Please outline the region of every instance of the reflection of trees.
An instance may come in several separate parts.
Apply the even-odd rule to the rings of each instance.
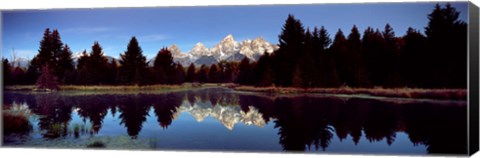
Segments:
[[[138,135],[142,128],[143,124],[146,120],[146,116],[148,115],[149,106],[144,102],[140,96],[141,95],[136,95],[134,96],[121,96],[123,97],[117,99],[119,99],[119,111],[120,113],[119,118],[121,119],[121,123],[119,124],[124,124],[127,129],[127,133],[134,139],[136,139]]]
[[[108,112],[109,105],[108,105],[112,100],[107,98],[113,98],[110,96],[106,95],[103,95],[99,96],[85,96],[80,99],[78,99],[78,108],[79,108],[78,112],[81,117],[85,120],[85,119],[89,118],[92,125],[92,131],[97,134],[101,127],[104,119]]]
[[[275,99],[269,97],[212,91],[205,95],[203,90],[181,93],[138,95],[103,95],[81,96],[63,96],[56,94],[5,94],[11,99],[6,99],[6,104],[13,102],[26,102],[31,110],[36,114],[41,116],[38,123],[44,137],[55,138],[66,135],[67,125],[71,119],[72,105],[78,105],[80,116],[90,119],[97,132],[100,128],[109,108],[114,113],[118,113],[120,118],[128,133],[133,138],[137,137],[148,114],[149,106],[153,105],[154,112],[161,127],[166,128],[170,126],[178,109],[190,110],[192,115],[196,112],[213,116],[213,112],[219,112],[214,115],[222,116],[223,122],[236,123],[230,119],[246,119],[239,117],[234,118],[226,117],[244,113],[255,113],[256,120],[263,120],[267,122],[274,119],[274,126],[278,129],[279,141],[285,151],[302,151],[313,148],[327,150],[335,134],[340,140],[344,140],[350,135],[356,145],[362,136],[369,142],[385,141],[390,145],[395,141],[396,132],[405,132],[413,144],[427,145],[427,153],[451,153],[464,154],[467,150],[466,106],[444,105],[420,102],[414,103],[393,103],[370,99],[321,97],[282,97]],[[182,99],[192,104],[197,103],[196,107],[182,106]],[[212,107],[211,103],[217,102],[218,106]],[[220,111],[231,110],[226,113]],[[216,111],[211,109],[216,107]]]
[[[275,122],[275,127],[279,129],[280,143],[286,151],[304,151],[308,147],[315,146],[315,150],[317,150],[321,147],[324,151],[327,148],[331,141],[334,129],[329,124],[333,115],[331,110],[336,111],[329,106],[320,105],[320,100],[305,98],[291,99],[283,98],[275,99],[275,107],[277,107],[275,114],[277,118]]]
[[[168,128],[168,127],[172,122],[173,116],[177,111],[177,107],[179,107],[182,103],[182,95],[178,94],[173,93],[173,94],[155,96],[155,101],[153,104],[154,111],[157,117],[157,120],[162,128]]]
[[[33,112],[40,116],[38,124],[40,129],[47,131],[42,133],[43,137],[48,138],[57,138],[62,136],[66,136],[68,131],[68,124],[71,119],[72,107],[70,104],[65,104],[65,100],[61,99],[59,95],[55,93],[49,94],[39,94],[35,96],[36,100],[36,104],[39,108],[34,109]]]
[[[398,119],[396,118],[396,114],[394,113],[395,109],[392,108],[396,106],[385,105],[378,101],[373,101],[368,104],[375,107],[371,108],[368,113],[364,126],[364,130],[366,134],[366,137],[370,142],[375,141],[380,141],[386,138],[387,144],[390,145],[392,144],[396,136],[395,131],[396,133],[398,123]]]
[[[416,144],[423,144],[427,146],[427,150],[429,153],[454,154],[467,154],[467,120],[466,113],[467,111],[465,106],[460,107],[454,106],[446,106],[431,104],[420,105],[416,104],[409,104],[405,106],[404,114],[406,127],[405,131],[409,134],[410,141]]]

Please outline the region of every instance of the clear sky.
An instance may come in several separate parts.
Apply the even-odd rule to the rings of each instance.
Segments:
[[[147,58],[153,58],[161,47],[177,44],[183,52],[188,52],[197,42],[201,42],[208,47],[212,47],[229,34],[233,35],[236,41],[255,38],[261,36],[271,43],[278,43],[278,36],[288,14],[293,14],[296,18],[301,20],[305,27],[325,26],[332,39],[339,28],[348,36],[354,23],[362,33],[368,26],[381,29],[388,23],[392,26],[397,36],[403,36],[409,26],[423,31],[428,22],[427,16],[433,9],[436,3],[428,2],[420,3],[380,3],[358,4],[327,4],[305,5],[273,5],[251,6],[227,6],[134,8],[86,9],[25,10],[7,11],[2,11],[2,53],[4,57],[10,58],[13,48],[18,56],[31,59],[38,52],[39,44],[45,28],[55,28],[59,30],[63,42],[69,45],[74,53],[85,50],[90,51],[94,41],[99,41],[106,55],[118,58],[120,53],[124,52],[131,37],[136,36]],[[459,11],[461,20],[467,21],[467,3],[463,2],[450,3]]]

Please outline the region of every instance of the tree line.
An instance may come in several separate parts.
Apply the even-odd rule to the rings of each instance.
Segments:
[[[305,28],[300,20],[289,14],[279,36],[279,49],[270,54],[265,52],[256,62],[246,58],[239,62],[231,62],[221,61],[217,64],[196,66],[192,64],[187,67],[173,61],[173,56],[167,48],[161,48],[150,67],[136,38],[132,37],[125,52],[120,54],[119,62],[107,59],[99,42],[95,41],[90,51],[83,51],[82,56],[78,59],[76,68],[73,63],[72,53],[68,45],[62,43],[58,30],[51,31],[47,28],[40,43],[39,53],[32,59],[27,69],[12,66],[7,59],[3,59],[4,81],[6,85],[19,84],[26,84],[49,85],[45,82],[53,80],[63,84],[94,85],[120,85],[181,84],[185,82],[215,83],[232,82],[244,85],[298,87],[308,88],[313,87],[338,87],[342,86],[359,87],[410,87],[433,88],[466,88],[467,66],[467,24],[458,19],[459,12],[448,3],[443,7],[437,4],[428,16],[429,21],[424,33],[410,27],[404,36],[397,37],[392,27],[387,23],[382,30],[368,27],[361,36],[358,28],[354,25],[347,36],[339,28],[332,40],[324,27]]]

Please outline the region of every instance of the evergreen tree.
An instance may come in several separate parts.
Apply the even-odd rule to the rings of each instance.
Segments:
[[[388,59],[387,52],[385,52],[385,41],[382,34],[378,29],[375,32],[372,27],[368,27],[365,31],[363,37],[362,42],[364,53],[365,66],[368,70],[368,76],[371,81],[373,85],[380,86],[384,86],[387,82],[387,72],[392,70],[387,65],[391,64],[391,61]]]
[[[197,75],[196,74],[197,78],[197,81],[201,83],[205,83],[208,82],[208,71],[209,71],[207,66],[204,64],[203,63],[200,67],[200,68]]]
[[[271,59],[270,54],[269,54],[265,52],[259,59],[257,63],[254,68],[252,73],[254,80],[256,86],[271,86],[273,83],[274,75],[270,65],[271,65]]]
[[[119,78],[121,83],[126,84],[142,84],[145,82],[144,79],[147,65],[145,56],[143,56],[143,52],[139,45],[138,40],[134,37],[132,37],[129,43],[126,51],[121,56],[119,71]]]
[[[37,88],[41,89],[45,89],[58,90],[59,88],[59,84],[55,75],[50,72],[51,70],[51,68],[49,68],[48,64],[43,67],[42,68],[42,73],[39,77],[36,83]]]
[[[435,60],[429,60],[430,64],[428,67],[429,72],[424,72],[429,74],[429,79],[432,81],[429,86],[438,87],[451,87],[464,88],[466,87],[467,67],[467,25],[462,21],[458,19],[460,13],[448,3],[443,9],[438,3],[432,12],[428,16],[429,21],[428,25],[425,29],[425,33],[427,37],[428,50],[430,50],[427,56],[430,58],[435,58]]]
[[[92,80],[90,84],[103,84],[105,83],[107,79],[108,64],[108,60],[104,55],[104,51],[103,53],[102,48],[98,42],[94,42],[94,44],[92,47],[92,52],[91,52],[87,61],[87,69]]]
[[[209,75],[208,79],[209,77],[209,82],[214,83],[218,83],[220,79],[221,74],[219,70],[219,69],[216,64],[212,64],[209,70]]]
[[[283,26],[281,34],[279,36],[279,44],[280,48],[275,52],[275,59],[274,63],[275,67],[276,85],[285,86],[289,86],[293,83],[291,83],[294,70],[299,58],[304,56],[303,45],[304,40],[305,36],[305,30],[300,20],[295,19],[293,15],[289,15]]]
[[[391,87],[396,86],[400,84],[398,71],[399,67],[398,59],[399,57],[398,52],[397,39],[394,32],[392,27],[388,24],[387,23],[383,32],[382,32],[385,43],[384,47],[385,60],[386,62],[384,66],[386,70],[385,69],[385,74],[386,80],[383,86],[387,86]]]
[[[179,62],[178,64],[174,64],[176,65],[175,68],[174,84],[181,84],[185,82],[186,76],[184,68]]]
[[[157,54],[157,55],[154,61],[154,69],[157,82],[162,84],[167,83],[172,83],[172,81],[171,76],[175,75],[175,67],[173,61],[173,57],[170,51],[166,48],[162,48]]]
[[[72,76],[74,72],[74,68],[72,56],[72,53],[68,45],[65,45],[63,48],[62,52],[59,54],[57,68],[56,66],[57,77],[60,79],[61,83],[65,83],[70,84],[74,81],[73,80]]]
[[[240,63],[239,68],[239,74],[237,79],[236,82],[237,83],[246,85],[251,84],[251,69],[250,60],[246,57],[244,57]]]
[[[428,62],[424,62],[428,57],[426,51],[426,37],[416,30],[410,27],[409,27],[406,33],[403,37],[404,44],[400,51],[402,55],[400,59],[402,65],[400,71],[400,75],[406,83],[404,84],[409,87],[420,87],[426,84],[431,81],[425,80],[429,78],[426,73],[426,72],[430,71],[426,69]]]
[[[348,49],[347,47],[348,43],[341,29],[339,29],[336,34],[333,42],[330,48],[332,56],[333,56],[335,61],[336,61],[336,67],[338,68],[338,72],[339,82],[343,85],[349,84],[347,79],[350,75],[349,72],[351,65],[350,61],[346,60],[349,58],[348,55]]]
[[[3,84],[6,85],[11,85],[12,83],[12,76],[11,69],[12,69],[10,64],[8,60],[9,59],[2,58],[3,70]]]
[[[348,56],[344,59],[350,63],[350,65],[347,70],[348,75],[346,79],[348,85],[355,87],[358,87],[365,86],[368,84],[366,70],[364,69],[363,50],[359,32],[357,27],[354,25],[351,30],[351,32],[348,37],[347,39],[348,45]]]
[[[317,74],[321,75],[320,79],[317,80],[322,82],[318,83],[317,82],[317,86],[328,87],[337,87],[339,84],[338,78],[337,71],[334,59],[334,54],[331,53],[328,48],[329,48],[332,43],[332,41],[329,34],[326,29],[322,26],[319,32],[318,38],[319,38],[319,52],[320,57],[317,57],[318,65],[318,71],[322,71]]]
[[[194,82],[195,80],[195,65],[192,63],[191,63],[188,68],[186,76],[186,82]]]
[[[38,54],[34,56],[34,57],[30,62],[27,73],[27,75],[30,79],[30,83],[35,83],[38,77],[39,75],[40,77],[42,67],[48,64],[53,66],[53,61],[52,56],[53,58],[52,39],[51,32],[49,28],[46,28],[43,35],[42,39],[40,42],[40,47],[38,51]]]
[[[108,71],[107,70],[107,75],[106,82],[104,83],[111,84],[116,84],[118,71],[118,65],[116,60],[112,60],[108,63],[107,67]]]
[[[53,63],[49,66],[53,66],[50,68],[54,68],[55,71],[53,72],[56,74],[57,78],[61,79],[64,72],[63,70],[58,70],[58,67],[61,66],[59,62],[61,57],[63,53],[63,43],[61,40],[60,34],[57,29],[54,29],[51,34],[51,45],[52,57]],[[62,72],[57,72],[57,70],[60,71]]]
[[[300,72],[300,77],[302,81],[302,87],[306,88],[309,87],[313,87],[315,84],[315,79],[318,71],[314,59],[315,56],[314,51],[314,45],[313,40],[314,42],[314,37],[309,30],[308,28],[305,34],[305,40],[303,50],[304,51],[303,55],[299,60],[301,61],[298,61],[297,66],[299,66]]]

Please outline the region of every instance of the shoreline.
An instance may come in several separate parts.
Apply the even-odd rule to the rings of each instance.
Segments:
[[[152,92],[172,92],[188,90],[193,90],[205,88],[228,88],[237,91],[263,93],[273,95],[304,94],[319,94],[342,95],[354,95],[358,94],[383,97],[409,98],[412,99],[425,99],[448,100],[467,100],[467,89],[441,89],[405,88],[381,88],[377,87],[373,88],[352,88],[348,87],[330,88],[306,88],[284,87],[260,87],[240,85],[232,83],[206,83],[202,84],[198,83],[185,83],[180,85],[147,85],[143,86],[133,85],[61,85],[59,92],[70,92],[74,91],[79,92],[119,93]],[[5,86],[3,90],[6,91],[33,91],[36,87],[33,85],[15,85],[13,86]]]

